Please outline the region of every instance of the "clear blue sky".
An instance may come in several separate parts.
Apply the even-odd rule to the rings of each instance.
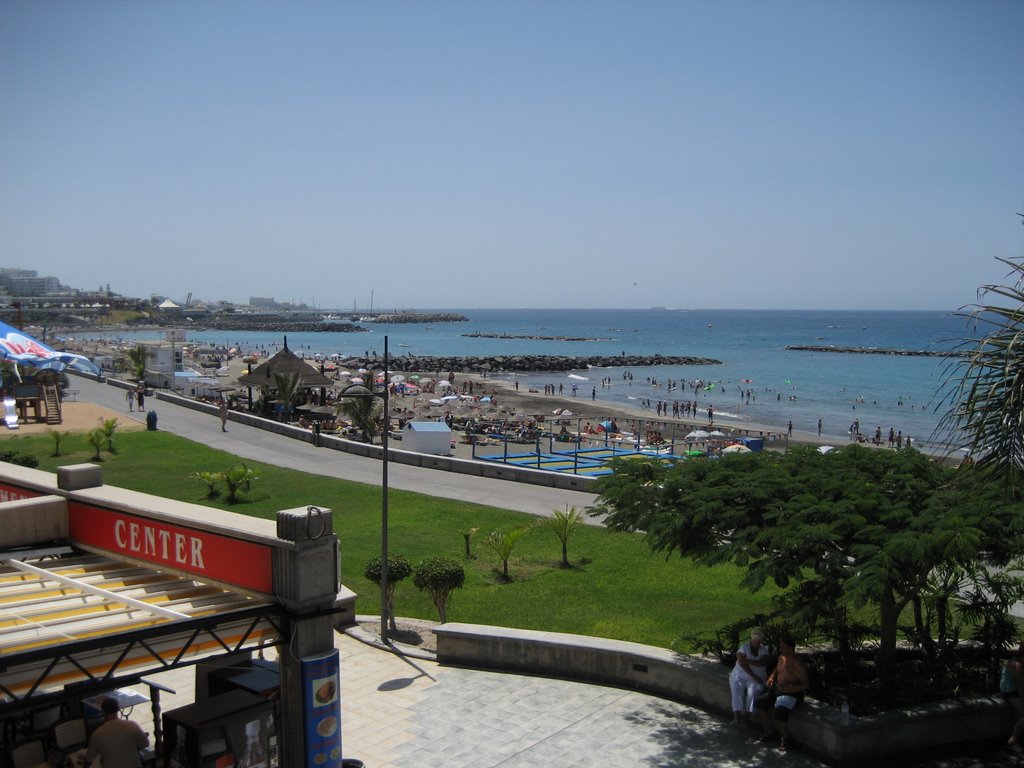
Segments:
[[[81,289],[108,285],[119,294],[245,300],[252,295],[347,308],[357,303],[391,307],[692,307],[953,309],[975,300],[978,285],[1002,281],[1008,270],[994,258],[1024,256],[1024,92],[1024,1],[860,0],[847,2],[521,1],[412,2],[5,0],[0,6],[0,265],[34,268]]]

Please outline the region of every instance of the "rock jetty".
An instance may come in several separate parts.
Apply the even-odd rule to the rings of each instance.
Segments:
[[[389,370],[396,372],[458,372],[477,373],[500,372],[560,372],[593,368],[620,367],[642,367],[666,365],[704,366],[721,364],[720,360],[705,358],[681,356],[570,356],[546,355],[470,356],[427,356],[407,354],[389,358]],[[379,370],[382,364],[381,356],[372,355],[368,357],[353,357],[337,361],[340,366],[352,369],[363,368]]]
[[[827,352],[838,353],[888,355],[898,356],[935,357],[965,357],[968,353],[960,351],[918,350],[912,350],[888,348],[862,347],[844,347],[824,345],[787,345],[784,349],[798,351]]]
[[[222,314],[197,321],[191,328],[201,327],[215,330],[242,331],[289,332],[319,332],[350,333],[369,332],[366,327],[343,321],[325,321],[320,314]]]
[[[578,342],[601,341],[606,341],[611,339],[596,337],[579,337],[557,336],[529,335],[514,335],[503,333],[489,333],[475,332],[460,335],[467,338],[485,338],[504,339],[527,340],[559,341]]]
[[[375,315],[372,319],[368,318],[364,321],[377,323],[396,324],[459,322],[468,322],[469,318],[459,313],[423,313],[411,311],[409,312],[383,313]]]

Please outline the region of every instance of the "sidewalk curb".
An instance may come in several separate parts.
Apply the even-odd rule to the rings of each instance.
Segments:
[[[402,643],[390,642],[386,644],[381,642],[376,635],[367,631],[360,626],[358,622],[375,619],[379,622],[379,618],[367,615],[356,615],[357,624],[341,629],[346,635],[366,645],[404,657],[437,662],[437,657],[436,653]]]

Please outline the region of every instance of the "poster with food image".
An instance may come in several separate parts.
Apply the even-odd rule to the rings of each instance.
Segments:
[[[339,678],[339,656],[336,649],[319,656],[302,658],[301,663],[303,686],[303,709],[307,768],[341,768],[342,762],[341,709]]]

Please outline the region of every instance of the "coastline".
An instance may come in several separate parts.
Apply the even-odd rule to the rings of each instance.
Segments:
[[[674,437],[678,443],[693,429],[720,430],[728,437],[764,437],[766,449],[783,449],[789,445],[842,446],[852,442],[850,433],[836,434],[826,432],[822,434],[796,429],[789,436],[785,425],[731,418],[717,414],[713,423],[699,416],[674,417],[619,402],[591,398],[583,387],[575,398],[569,394],[546,394],[515,386],[517,379],[514,374],[459,371],[456,367],[456,388],[460,390],[464,383],[471,384],[474,395],[497,395],[497,405],[475,402],[456,402],[442,406],[435,404],[439,394],[427,393],[406,397],[392,396],[392,417],[410,420],[440,420],[449,412],[458,422],[470,417],[485,420],[512,419],[516,416],[541,417],[550,422],[557,410],[569,409],[580,427],[585,428],[588,421],[594,426],[606,419],[616,419],[621,429],[636,433],[651,429],[658,431],[669,441]],[[86,355],[112,354],[116,356],[123,354],[118,344],[80,337],[73,345]],[[236,380],[247,370],[240,356],[233,356],[228,362],[229,374],[217,382],[243,390]],[[936,458],[949,459],[942,451],[928,450]],[[878,447],[867,441],[860,444],[870,447],[888,448],[886,440]],[[99,329],[78,329],[81,335]],[[423,371],[424,375],[436,375],[437,371]],[[861,440],[870,436],[865,431]]]
[[[668,438],[674,433],[679,440],[694,429],[710,430],[717,429],[726,432],[729,437],[766,437],[765,448],[782,448],[786,446],[787,428],[783,427],[716,417],[713,422],[696,418],[674,418],[670,416],[658,416],[655,412],[591,399],[585,396],[550,395],[522,390],[516,391],[514,381],[469,375],[465,377],[488,392],[498,392],[499,407],[504,403],[516,413],[531,415],[544,415],[546,419],[554,418],[553,410],[568,409],[573,413],[572,419],[581,418],[584,426],[589,422],[594,425],[607,418],[615,419],[620,427],[642,423],[657,429]],[[788,445],[830,445],[837,447],[849,443],[849,436],[822,435],[794,430],[788,441]]]

